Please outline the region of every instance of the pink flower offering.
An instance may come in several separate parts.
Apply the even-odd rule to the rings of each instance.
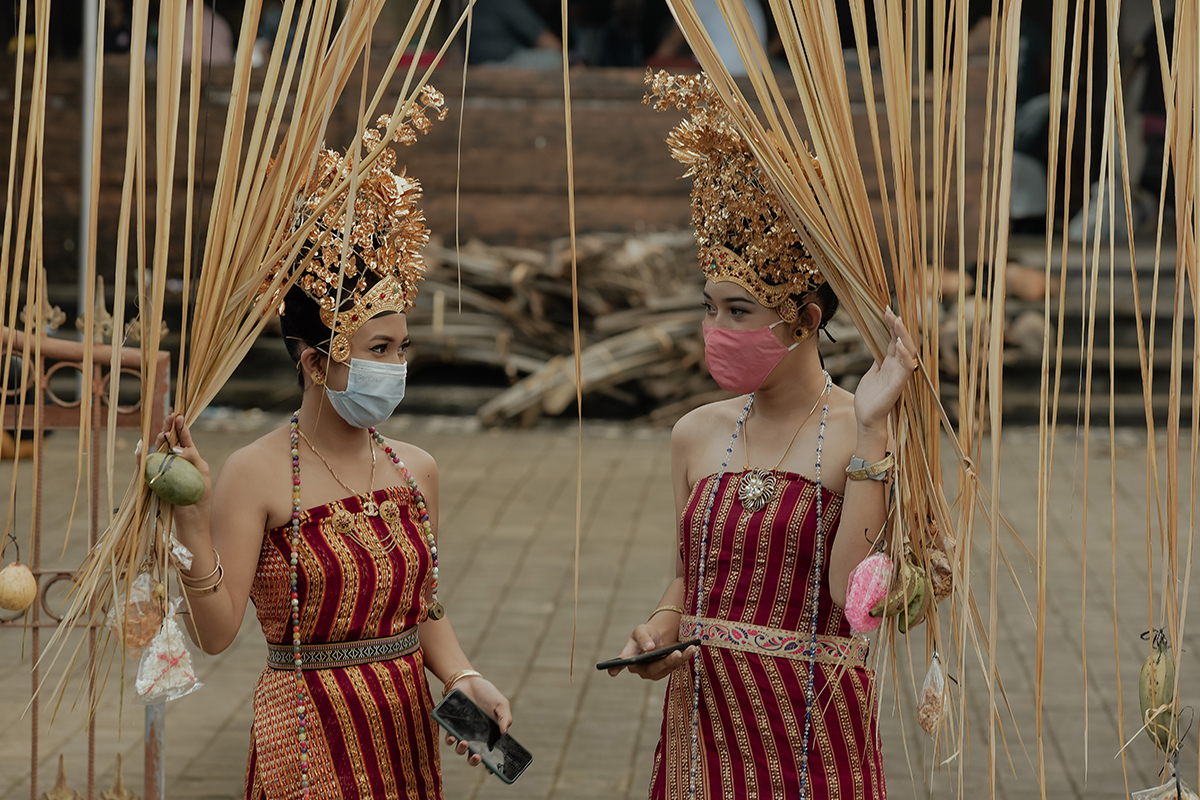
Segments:
[[[881,618],[871,616],[869,612],[886,596],[893,573],[893,566],[888,556],[882,553],[874,553],[859,563],[850,574],[848,583],[845,615],[854,633],[864,633],[875,629],[881,624]]]

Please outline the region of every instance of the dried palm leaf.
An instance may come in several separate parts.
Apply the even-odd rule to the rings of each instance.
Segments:
[[[194,306],[185,318],[175,408],[193,423],[239,364],[271,316],[273,291],[259,292],[268,281],[272,290],[285,290],[291,285],[280,265],[296,258],[314,220],[329,208],[337,215],[354,204],[358,180],[383,148],[361,157],[356,145],[350,173],[330,191],[305,226],[293,231],[292,201],[312,171],[330,116],[362,62],[358,112],[359,138],[374,116],[410,45],[420,54],[428,41],[441,0],[419,0],[379,82],[370,92],[367,81],[372,29],[383,0],[357,0],[346,5],[336,26],[337,0],[286,0],[281,25],[259,90],[261,101],[251,109],[250,37],[243,37],[237,57],[218,170],[197,274],[185,249],[184,284]],[[154,120],[147,119],[145,56],[149,0],[139,0],[134,8],[126,158],[117,246],[113,331],[126,330],[126,289],[133,279],[143,362],[142,440],[152,441],[157,432],[149,429],[156,365],[169,264],[172,211],[180,203],[174,175],[180,152],[178,133],[186,101],[185,248],[192,248],[201,62],[190,64],[190,92],[183,94],[182,34],[186,28],[182,3],[160,12]],[[160,581],[167,581],[169,513],[137,478],[123,495],[113,514],[102,537],[77,574],[67,612],[44,657],[52,664],[66,651],[69,662],[54,692],[61,699],[86,637],[70,648],[71,634],[80,623],[96,623],[103,608],[123,599],[135,574],[149,568]],[[432,67],[418,79],[415,57],[401,80],[400,95],[383,134],[383,142],[412,140],[416,133],[406,120]],[[106,637],[87,670],[101,688],[119,644]],[[108,475],[114,474],[117,381],[109,382]],[[262,0],[250,0],[245,6],[241,30],[256,30]],[[22,190],[18,225],[23,231],[30,208],[40,208],[40,196]],[[192,52],[200,52],[201,6],[194,4]],[[35,331],[43,298],[34,290],[27,301]],[[466,18],[465,11],[436,54],[439,61]],[[80,442],[89,440],[91,415],[84,414]],[[33,112],[42,113],[43,87],[34,92]],[[9,275],[7,251],[0,258],[3,279]],[[146,166],[148,149],[156,158],[153,172]],[[26,184],[41,180],[26,168]],[[41,241],[34,213],[33,243]],[[88,307],[84,328],[96,324]],[[285,46],[294,21],[294,46]],[[116,373],[120,349],[113,348]],[[90,697],[93,712],[100,692]]]
[[[973,331],[960,330],[960,424],[953,427],[939,403],[937,321],[928,313],[940,298],[937,283],[946,253],[957,252],[960,271],[966,259],[965,101],[967,90],[967,3],[951,0],[932,3],[933,42],[926,41],[926,3],[876,0],[871,21],[862,3],[849,4],[859,64],[856,76],[846,66],[835,0],[768,0],[798,96],[798,111],[793,115],[742,1],[717,0],[747,71],[751,92],[745,94],[720,60],[691,0],[668,0],[675,19],[786,207],[802,240],[875,355],[881,358],[889,342],[881,316],[889,302],[908,323],[919,325],[920,374],[903,396],[893,420],[898,452],[898,507],[893,518],[893,548],[912,547],[928,570],[931,551],[950,549],[955,588],[950,602],[951,640],[944,643],[936,606],[930,610],[926,656],[935,648],[956,655],[956,671],[965,684],[967,650],[975,649],[988,695],[988,763],[993,775],[1004,730],[997,731],[1000,702],[1008,704],[996,667],[997,612],[996,577],[1001,559],[1007,561],[1000,535],[998,443],[987,449],[980,421],[986,413],[995,444],[1001,431],[1002,328],[1015,99],[1019,10],[1010,8],[992,19],[989,57],[984,172],[981,184],[978,260],[993,264],[990,287],[976,286],[978,314]],[[988,531],[991,585],[988,619],[979,616],[968,578],[976,528]],[[942,491],[941,428],[946,430],[958,456],[956,514]],[[860,150],[855,138],[854,79],[861,85],[871,137],[869,150]],[[953,752],[965,751],[965,695],[961,683],[955,741],[938,741]],[[988,459],[992,485],[983,487],[975,465]],[[952,207],[958,208],[957,240],[946,223]],[[870,192],[865,171],[873,165],[879,190]],[[877,232],[872,207],[883,209],[883,232]],[[923,65],[931,54],[932,94]],[[867,46],[870,32],[877,34],[877,48]],[[880,94],[885,114],[875,111]]]

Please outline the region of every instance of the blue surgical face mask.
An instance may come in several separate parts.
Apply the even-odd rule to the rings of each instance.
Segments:
[[[360,428],[375,427],[390,417],[405,395],[407,365],[351,359],[346,389],[342,392],[326,388],[326,394],[337,413],[350,425]]]

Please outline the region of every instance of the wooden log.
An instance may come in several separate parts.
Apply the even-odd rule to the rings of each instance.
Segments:
[[[647,326],[608,339],[584,349],[580,359],[582,387],[585,394],[600,386],[616,385],[635,376],[640,370],[675,353],[677,339],[694,333],[694,321],[685,320]],[[481,408],[478,414],[485,424],[513,418],[539,406],[542,413],[554,415],[562,412],[576,398],[574,357],[557,356],[538,372],[525,379]]]

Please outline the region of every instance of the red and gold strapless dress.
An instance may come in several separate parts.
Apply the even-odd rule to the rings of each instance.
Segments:
[[[409,489],[394,487],[374,492],[373,499],[387,514],[367,516],[358,497],[348,498],[302,512],[298,587],[301,636],[305,646],[327,644],[337,666],[306,669],[303,673],[310,705],[306,733],[312,800],[367,800],[371,798],[442,799],[437,729],[430,715],[432,703],[414,627],[427,618],[426,587],[432,566],[429,547],[421,534]],[[246,798],[278,800],[300,798],[300,748],[296,710],[296,673],[286,663],[282,669],[268,667],[261,675],[254,697],[254,721],[245,788]],[[284,659],[291,659],[291,612],[288,525],[266,532],[251,596],[268,643],[285,643]],[[371,640],[392,640],[405,633],[406,653],[386,660],[373,660]],[[346,665],[348,652],[362,662]]]
[[[795,473],[774,472],[779,487],[766,507],[751,513],[737,496],[746,472],[726,474],[716,489],[706,558],[704,604],[701,610],[704,645],[700,648],[699,759],[696,775],[696,800],[739,798],[790,800],[800,797],[802,763],[808,762],[804,799],[883,800],[886,796],[872,672],[866,668],[867,641],[850,638],[849,626],[828,592],[828,559],[842,510],[842,495],[822,489],[822,523],[827,533],[818,588],[815,651],[811,653],[810,593],[816,564],[816,484]],[[689,796],[692,744],[693,667],[690,663],[670,675],[660,740],[656,751],[650,793],[652,800],[686,800]],[[695,616],[700,544],[706,508],[718,476],[714,474],[697,482],[679,524],[679,546],[686,570],[686,615],[680,624],[680,638],[691,637]],[[807,753],[803,743],[809,670],[815,671],[812,726]]]

